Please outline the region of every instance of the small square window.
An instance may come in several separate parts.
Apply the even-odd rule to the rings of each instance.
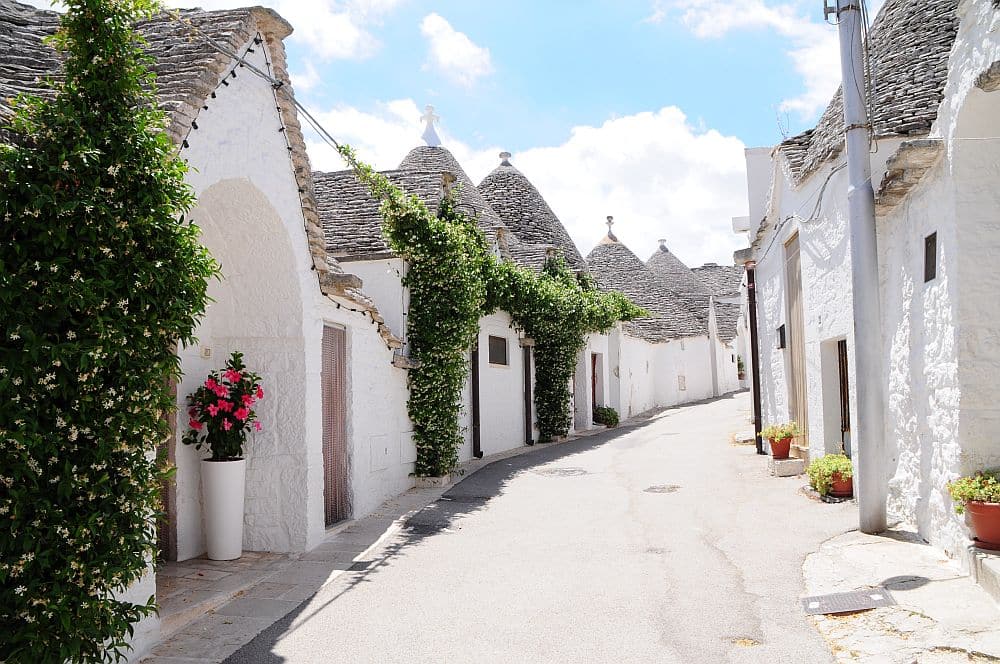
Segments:
[[[925,283],[936,279],[937,249],[936,232],[929,234],[925,239],[924,268],[924,279]]]
[[[489,363],[499,365],[508,365],[508,346],[506,337],[489,336],[488,345]]]

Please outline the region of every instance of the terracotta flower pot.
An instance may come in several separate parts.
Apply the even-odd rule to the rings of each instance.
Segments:
[[[853,494],[853,478],[843,478],[840,473],[834,473],[831,478],[831,485],[829,493],[831,496],[838,497],[851,497]]]
[[[789,457],[791,444],[791,437],[780,439],[781,440],[770,439],[770,445],[773,459],[788,459]]]
[[[968,501],[965,506],[971,518],[976,544],[981,547],[993,550],[1000,550],[1000,503],[990,503],[974,501]]]

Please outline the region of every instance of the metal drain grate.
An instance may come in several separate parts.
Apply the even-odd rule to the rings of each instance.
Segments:
[[[647,488],[642,491],[649,493],[657,493],[661,494],[677,492],[681,487],[677,485],[655,485]]]
[[[543,469],[534,471],[537,474],[545,476],[565,477],[574,476],[580,476],[588,474],[590,473],[584,469],[576,467],[564,467],[560,468]]]
[[[802,603],[806,614],[811,615],[829,614],[862,611],[876,608],[896,605],[895,600],[886,588],[873,588],[849,592],[824,595],[803,598]]]

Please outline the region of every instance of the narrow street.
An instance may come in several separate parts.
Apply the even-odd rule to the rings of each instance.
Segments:
[[[328,585],[233,656],[227,662],[635,662],[830,662],[830,651],[801,611],[802,560],[826,539],[856,526],[855,505],[814,503],[798,493],[804,478],[770,478],[765,457],[755,456],[753,446],[733,446],[730,435],[745,428],[749,399],[745,393],[710,402],[667,410],[639,426],[621,428],[494,463],[456,485],[440,500],[418,513],[374,555]]]

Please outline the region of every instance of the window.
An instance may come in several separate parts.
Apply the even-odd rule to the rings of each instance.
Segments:
[[[489,363],[497,365],[508,365],[508,356],[507,339],[504,337],[499,337],[490,335],[488,341],[488,349]]]
[[[924,268],[924,279],[925,283],[934,280],[936,277],[937,251],[936,232],[929,234],[925,239]]]

